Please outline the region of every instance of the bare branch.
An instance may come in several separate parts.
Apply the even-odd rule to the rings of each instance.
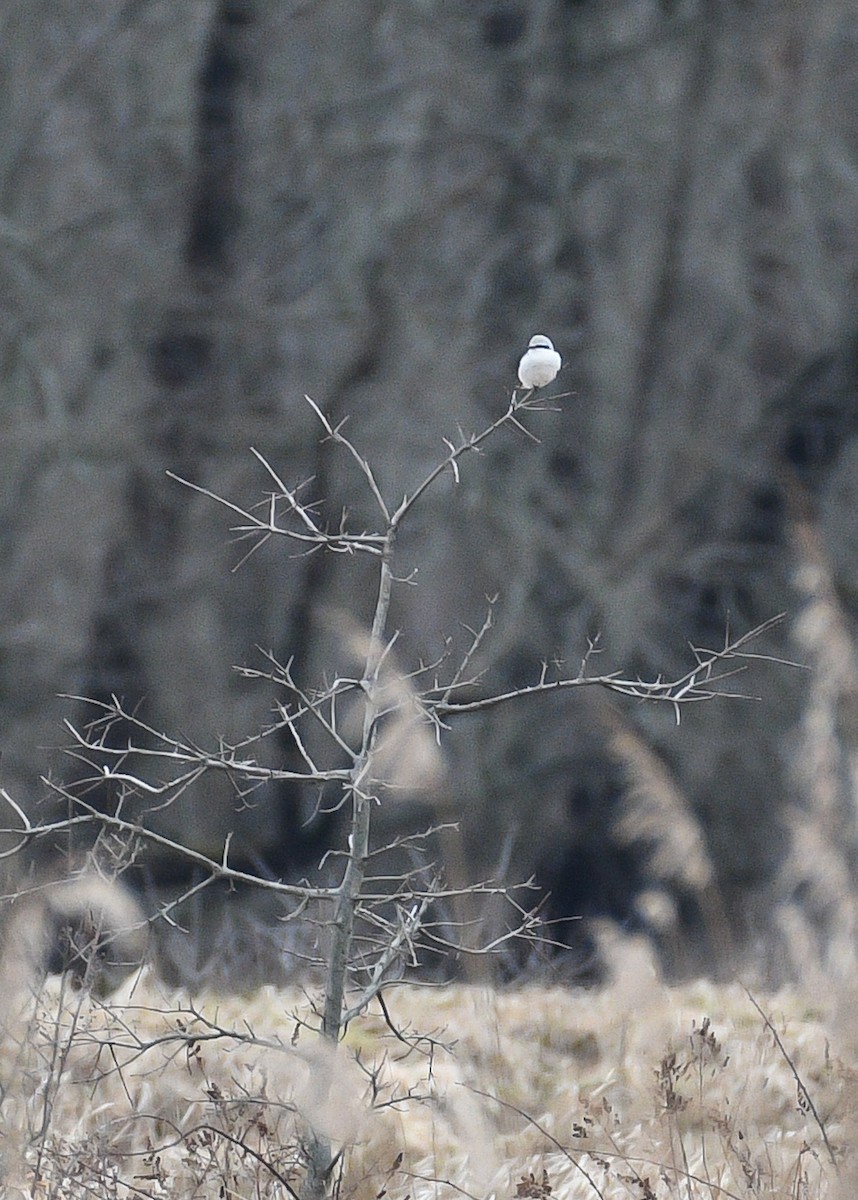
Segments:
[[[721,689],[718,684],[747,670],[742,660],[750,656],[757,661],[784,662],[780,659],[758,654],[748,656],[742,648],[784,619],[783,613],[764,622],[740,637],[727,642],[723,648],[715,651],[693,651],[698,660],[696,666],[678,678],[666,680],[660,677],[651,681],[623,678],[619,671],[590,677],[581,673],[573,677],[550,681],[546,679],[544,668],[538,683],[470,701],[451,701],[443,698],[448,693],[439,688],[442,698],[437,700],[424,696],[424,703],[440,716],[452,716],[462,713],[488,710],[502,704],[543,694],[584,687],[598,687],[639,700],[667,703],[675,707],[678,721],[680,705],[719,698],[755,699],[747,694]],[[726,670],[718,670],[718,666],[736,661],[741,664]],[[586,656],[581,666],[584,670],[587,660]]]
[[[212,878],[249,885],[276,893],[304,899],[329,899],[337,893],[337,888],[312,887],[306,884],[292,885],[229,867],[226,861],[226,851],[222,860],[217,860],[182,843],[157,833],[138,822],[132,821],[101,811],[47,778],[42,777],[42,782],[54,792],[69,801],[74,807],[84,811],[77,815],[39,826],[32,826],[27,835],[29,840],[65,833],[75,828],[88,825],[105,826],[132,839],[139,839],[171,853],[205,870]],[[0,829],[0,835],[7,833],[21,834],[21,831]]]
[[[320,408],[309,396],[305,395],[305,399],[311,407],[331,439],[344,446],[356,463],[367,481],[368,486],[380,509],[386,522],[390,523],[390,513],[381,493],[369,463],[357,450],[351,441],[341,433],[341,426],[334,428]]]
[[[158,732],[135,715],[126,711],[115,697],[110,705],[77,697],[68,697],[102,708],[112,721],[121,720],[155,739],[161,745],[149,746],[129,741],[121,747],[111,746],[103,737],[94,737],[80,731],[67,719],[64,724],[77,745],[85,751],[122,762],[130,756],[187,767],[191,769],[173,779],[154,784],[106,764],[97,769],[98,778],[126,783],[152,795],[164,795],[180,786],[185,787],[207,770],[222,771],[250,780],[267,781],[272,780],[308,783],[331,782],[347,782],[350,776],[348,769],[336,769],[299,772],[264,766],[249,759],[237,758],[232,748],[225,748],[218,752],[207,752],[193,747],[187,743]],[[312,706],[305,711],[312,712]]]
[[[404,945],[410,944],[422,925],[423,918],[434,896],[430,894],[425,896],[407,912],[400,910],[400,918],[398,928],[392,937],[386,942],[373,967],[369,983],[364,988],[358,1000],[344,1012],[341,1020],[344,1028],[349,1022],[362,1013],[384,985],[386,972],[399,956]]]
[[[308,528],[308,532],[303,532],[277,524],[274,502],[277,498],[273,495],[267,519],[263,519],[211,490],[187,480],[167,470],[168,477],[193,491],[205,496],[241,517],[246,524],[232,527],[232,531],[244,537],[255,534],[264,537],[275,535],[282,536],[302,544],[310,551],[323,548],[340,553],[353,553],[357,551],[379,555],[384,542],[384,535],[367,533],[349,534],[343,531],[334,534],[323,531],[312,519],[308,507],[299,504],[290,490],[283,485],[282,498],[286,500],[291,509]],[[255,455],[271,473],[271,468],[265,459],[257,452],[252,450]]]
[[[489,631],[493,628],[493,622],[494,609],[499,596],[496,594],[488,599],[488,607],[485,619],[479,630],[468,630],[472,635],[472,640],[451,680],[446,687],[441,698],[443,702],[448,702],[453,691],[461,682],[473,659],[478,652]],[[433,712],[437,710],[433,705]]]
[[[448,468],[454,476],[454,480],[458,481],[458,461],[469,452],[475,452],[494,434],[505,425],[512,424],[521,427],[514,414],[529,406],[515,400],[515,394],[506,411],[480,433],[463,439],[458,446],[452,446],[447,456],[435,466],[410,495],[406,495],[390,519],[390,525],[393,530],[398,527],[420,498]],[[451,442],[445,439],[445,443],[451,447]]]

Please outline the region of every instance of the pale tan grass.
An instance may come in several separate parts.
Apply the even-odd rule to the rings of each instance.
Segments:
[[[797,1071],[837,1152],[847,1130],[851,1070],[839,1060],[834,1013],[792,991],[758,999],[789,1054],[789,1063],[742,988],[700,982],[680,988],[663,987],[640,944],[617,940],[614,950],[615,981],[598,992],[531,987],[499,992],[479,987],[397,987],[386,992],[386,1010],[402,1036],[430,1035],[410,1047],[393,1033],[379,1007],[352,1023],[340,1053],[326,1056],[302,1021],[316,1023],[309,998],[299,990],[262,989],[247,998],[200,996],[193,1004],[144,975],[105,1007],[57,986],[41,995],[29,1025],[24,1012],[3,1043],[4,1119],[7,1131],[5,1196],[54,1197],[167,1196],[274,1198],[287,1195],[284,1180],[298,1186],[297,1144],[304,1119],[311,1118],[344,1148],[340,1193],[361,1200],[443,1197],[513,1197],[522,1175],[540,1182],[546,1169],[554,1197],[678,1195],[686,1197],[834,1195],[834,1173],[819,1125],[797,1092]],[[211,1036],[217,1028],[253,1036],[265,1045]]]

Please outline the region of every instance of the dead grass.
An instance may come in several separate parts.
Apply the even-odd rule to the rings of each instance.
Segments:
[[[299,990],[261,989],[242,999],[168,995],[150,975],[141,975],[105,1006],[57,984],[20,1003],[2,1045],[5,1196],[100,1200],[115,1197],[281,1198],[300,1186],[300,1142],[307,1119],[344,1147],[336,1189],[355,1200],[491,1197],[769,1197],[837,1196],[838,1173],[846,1177],[856,1078],[846,1035],[840,1040],[835,998],[805,998],[797,991],[757,997],[764,1020],[741,985],[701,983],[670,989],[662,985],[640,947],[630,942],[615,957],[615,981],[598,992],[528,986],[499,993],[478,987],[398,987],[387,992],[384,1007],[353,1023],[338,1054],[324,1055],[313,1033],[313,999]]]

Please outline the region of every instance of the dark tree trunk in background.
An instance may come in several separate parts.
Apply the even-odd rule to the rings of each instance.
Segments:
[[[496,633],[482,664],[501,685],[532,681],[543,658],[579,662],[590,634],[601,633],[600,671],[677,672],[690,662],[688,643],[711,645],[785,608],[791,619],[763,649],[822,662],[826,634],[798,621],[825,591],[827,619],[850,653],[858,588],[855,305],[858,229],[858,3],[605,0],[406,4],[245,0],[5,4],[0,31],[4,141],[0,150],[2,657],[0,661],[3,785],[28,804],[44,793],[39,774],[71,770],[43,749],[62,743],[61,717],[80,714],[59,692],[141,700],[152,724],[204,743],[253,732],[271,700],[230,668],[257,661],[257,645],[294,658],[309,681],[342,653],[347,620],[366,623],[373,596],[360,564],[291,558],[271,545],[230,574],[247,546],[229,544],[227,514],[165,478],[166,469],[248,504],[266,485],[247,447],[259,448],[289,482],[371,521],[358,476],[326,449],[302,396],[309,392],[367,451],[389,498],[409,489],[443,453],[442,437],[477,428],[505,405],[518,356],[532,332],[548,332],[565,354],[562,412],[538,419],[539,446],[508,436],[429,496],[403,545],[403,566],[420,572],[397,596],[401,662],[408,667],[482,619],[487,595],[500,593]],[[535,870],[562,909],[632,918],[634,897],[669,894],[674,921],[698,931],[704,959],[761,930],[772,911],[832,925],[836,908],[796,859],[796,829],[812,826],[849,875],[855,679],[842,652],[837,685],[814,693],[808,672],[763,666],[747,686],[762,702],[715,702],[684,714],[613,704],[588,696],[461,721],[450,740],[446,786],[427,808],[461,817],[467,870],[523,878]],[[219,780],[159,816],[160,827],[214,853],[233,829],[237,851],[303,870],[313,797],[257,793],[248,808]],[[826,801],[796,764],[824,735],[839,765]],[[392,823],[416,819],[405,801]]]

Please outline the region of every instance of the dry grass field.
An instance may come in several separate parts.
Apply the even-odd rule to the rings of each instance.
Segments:
[[[848,1152],[854,1134],[856,1085],[852,1004],[842,988],[764,995],[702,981],[675,988],[663,986],[642,947],[630,941],[617,949],[613,983],[597,991],[527,985],[498,992],[470,986],[390,988],[367,1016],[353,1022],[337,1055],[320,1052],[311,991],[263,989],[242,998],[169,994],[146,972],[104,1003],[52,981],[37,998],[6,994],[7,1030],[3,1047],[3,1196],[99,1200],[116,1197],[283,1198],[300,1189],[299,1149],[307,1120],[342,1147],[333,1191],[356,1200],[403,1199],[633,1197],[852,1197],[855,1179]]]

